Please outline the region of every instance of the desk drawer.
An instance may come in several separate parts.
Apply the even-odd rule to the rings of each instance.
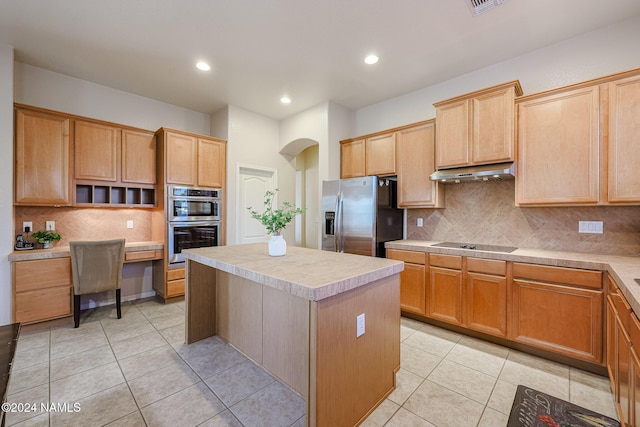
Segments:
[[[69,285],[49,288],[22,292],[15,295],[15,322],[30,323],[71,315],[71,295],[72,289]]]
[[[14,263],[14,269],[15,291],[16,293],[65,285],[71,285],[72,281],[71,270],[71,264],[69,256],[64,258],[44,259],[40,260],[20,261]]]
[[[125,252],[124,262],[134,262],[147,260],[162,259],[162,250],[145,250],[143,251],[139,251]]]

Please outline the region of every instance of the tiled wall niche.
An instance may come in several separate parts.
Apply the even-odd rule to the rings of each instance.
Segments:
[[[515,183],[511,181],[455,184],[446,186],[446,209],[407,209],[407,238],[417,240],[471,242],[552,250],[634,256],[640,255],[640,206],[590,207],[559,207],[521,208],[515,206]],[[604,221],[604,234],[578,234],[578,223],[580,221]],[[417,218],[424,218],[424,227],[416,227]]]

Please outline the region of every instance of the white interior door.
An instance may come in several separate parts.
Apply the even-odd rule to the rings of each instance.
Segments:
[[[240,244],[248,243],[265,242],[268,235],[264,226],[257,220],[252,218],[247,208],[249,207],[261,213],[264,209],[264,196],[267,191],[277,188],[277,170],[259,166],[239,165],[237,175],[237,195],[236,200],[238,201],[237,212],[239,217],[237,223],[237,242]]]

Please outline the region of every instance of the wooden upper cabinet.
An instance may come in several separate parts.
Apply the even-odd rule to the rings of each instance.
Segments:
[[[126,183],[156,184],[157,180],[156,161],[156,138],[155,134],[151,132],[137,131],[126,129],[122,129],[122,181]]]
[[[522,89],[518,81],[514,81],[433,104],[436,108],[436,165],[438,169],[505,162],[514,160],[514,130],[515,114],[514,101],[516,96],[522,95]]]
[[[382,175],[396,175],[396,133],[392,132],[367,138],[365,148],[365,168],[367,176]]]
[[[435,124],[433,120],[422,124],[396,131],[397,140],[398,207],[409,208],[444,207],[444,187],[436,182],[429,180],[429,175],[435,171]]]
[[[357,139],[359,140],[347,141],[341,141],[341,178],[361,177],[366,175],[365,164],[365,139]]]
[[[640,176],[637,171],[640,164],[640,76],[635,76],[608,83],[609,101],[608,166],[608,203],[640,203]]]
[[[166,182],[172,184],[179,184],[192,186],[196,186],[197,176],[197,171],[196,167],[197,157],[197,139],[195,136],[187,135],[171,132],[166,132]]]
[[[166,183],[202,187],[223,188],[226,180],[226,142],[215,138],[204,137],[193,134],[164,130],[161,133],[165,145],[164,149],[166,154],[165,164],[166,178]]]
[[[597,204],[599,199],[599,86],[589,86],[584,88],[562,91],[555,91],[547,95],[537,96],[518,102],[518,155],[516,179],[516,205],[535,205],[554,204],[561,205],[584,204]]]
[[[74,175],[77,180],[96,180],[117,182],[119,175],[119,161],[121,153],[120,149],[121,129],[116,127],[101,124],[93,122],[76,120],[74,134],[75,173]]]
[[[474,97],[472,101],[472,121],[473,127],[471,148],[472,152],[472,162],[476,164],[502,162],[514,160],[515,87],[511,86]]]
[[[198,165],[197,169],[198,173],[197,185],[199,186],[220,188],[224,187],[226,170],[226,144],[222,141],[220,141],[198,138]]]
[[[15,205],[71,205],[71,178],[70,119],[64,116],[46,112],[21,108],[15,108]]]
[[[465,99],[454,102],[444,104],[436,107],[436,121],[437,125],[436,134],[436,164],[437,168],[443,168],[469,165],[470,161],[469,145],[470,141],[469,128],[469,100]]]

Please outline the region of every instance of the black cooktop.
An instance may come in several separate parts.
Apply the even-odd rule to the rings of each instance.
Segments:
[[[515,251],[517,247],[504,246],[496,245],[489,245],[470,243],[448,242],[443,242],[434,244],[430,246],[439,247],[474,250],[483,251],[498,252],[509,253]]]

